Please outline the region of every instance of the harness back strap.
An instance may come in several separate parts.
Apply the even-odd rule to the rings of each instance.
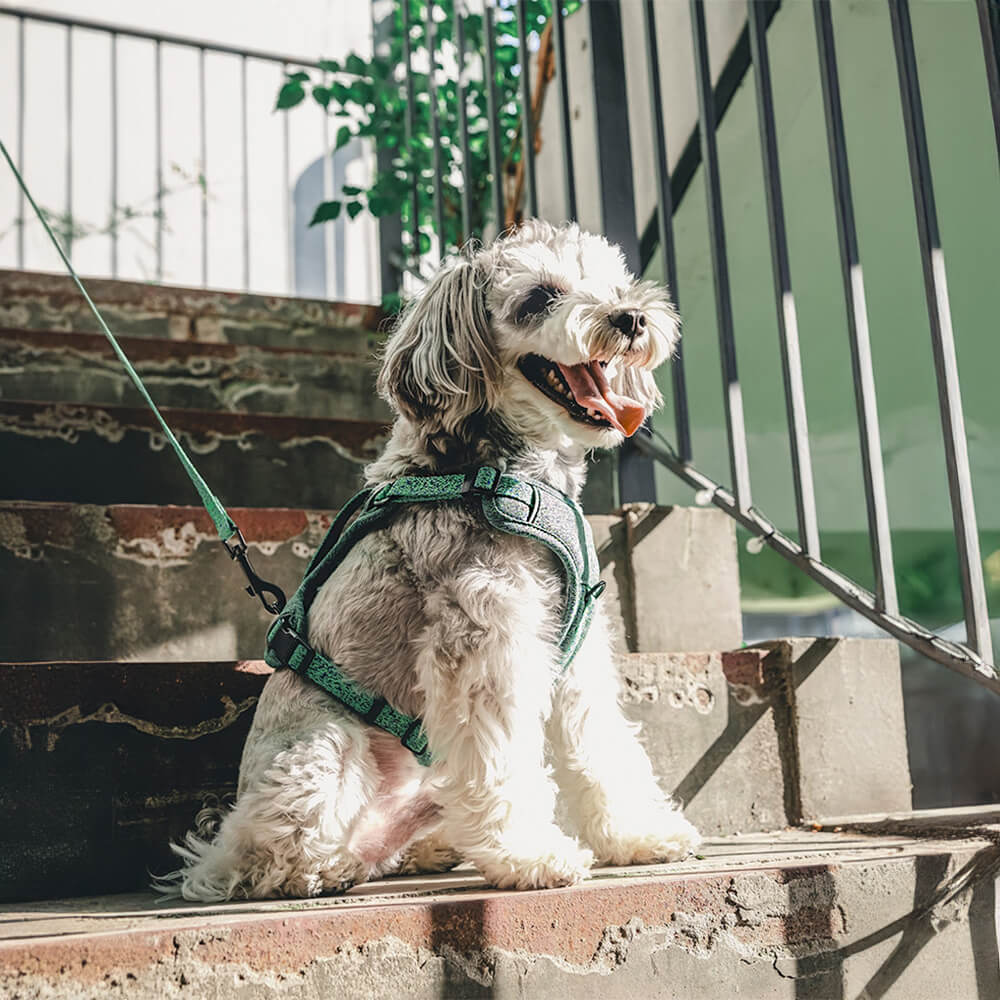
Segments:
[[[326,582],[358,540],[372,531],[385,527],[402,504],[467,501],[478,505],[487,522],[497,530],[537,540],[554,552],[560,561],[563,579],[563,612],[559,641],[562,671],[570,664],[589,628],[595,598],[604,590],[590,529],[579,506],[571,498],[544,483],[503,474],[491,466],[482,466],[468,473],[432,476],[404,476],[377,489],[358,492],[341,511],[310,563],[303,582],[269,632],[266,660],[273,668],[288,666],[315,682],[366,721],[394,734],[425,766],[431,759],[420,720],[405,715],[350,680],[337,665],[311,647],[304,637],[308,634],[308,610],[319,588]]]

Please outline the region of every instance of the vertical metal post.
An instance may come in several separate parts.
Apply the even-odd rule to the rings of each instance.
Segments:
[[[332,200],[334,191],[334,180],[333,157],[331,148],[329,116],[324,112],[322,123],[322,135],[323,149],[321,163],[322,169],[323,202]],[[324,294],[327,299],[334,298],[335,275],[334,268],[334,256],[335,246],[333,225],[327,224],[322,227],[324,254]]]
[[[727,255],[717,151],[714,97],[709,68],[708,45],[703,0],[691,0],[691,17],[694,42],[701,147],[713,272],[730,466],[734,496],[739,509],[746,512],[752,504],[749,467],[741,386],[738,375]]]
[[[529,30],[525,0],[517,0],[516,5],[518,28],[522,130],[522,154],[524,167],[525,189],[525,216],[534,218],[538,212],[535,166],[535,133],[531,97],[531,73],[527,42]]]
[[[250,229],[249,160],[248,110],[247,89],[247,57],[243,54],[240,65],[241,73],[240,81],[241,87],[241,180],[243,227],[243,287],[246,292],[250,290]]]
[[[18,19],[18,81],[17,104],[17,162],[18,170],[23,176],[25,165],[25,18],[21,15]],[[23,190],[18,186],[17,231],[17,267],[22,270],[25,265],[25,244],[26,202]]]
[[[117,43],[118,34],[113,32],[110,37],[111,79],[111,232],[111,270],[113,279],[118,277],[118,120]]]
[[[490,163],[493,181],[492,186],[493,208],[498,236],[505,228],[505,202],[503,190],[502,163],[498,99],[496,86],[497,70],[494,47],[496,38],[494,25],[493,0],[485,0],[484,13],[484,61],[486,77],[487,117],[488,115]]]
[[[379,253],[379,288],[382,299],[402,291],[401,270],[403,251],[402,212],[380,214],[377,221]],[[375,50],[377,54],[388,48],[396,34],[396,17],[400,10],[400,4],[395,3],[388,6],[387,15],[373,22]],[[393,174],[397,168],[392,163],[399,155],[406,155],[398,148],[389,148],[382,142],[376,142],[376,163],[378,174]],[[372,4],[373,13],[379,8]]]
[[[412,176],[410,196],[410,218],[411,252],[415,263],[420,255],[419,230],[419,168],[413,143],[416,108],[412,67],[412,52],[410,0],[402,0],[401,5],[403,30],[404,82],[406,97],[405,130],[406,154],[407,159],[412,165]]]
[[[575,221],[577,217],[575,174],[573,159],[571,124],[571,113],[565,44],[565,30],[562,0],[553,0],[552,33],[556,62],[556,73],[558,78],[561,140],[563,155],[563,174],[567,221]]]
[[[471,173],[467,102],[467,89],[465,72],[466,52],[464,21],[464,7],[456,2],[454,8],[454,22],[457,68],[456,88],[457,92],[458,118],[462,164],[461,168],[463,183],[461,199],[462,229],[460,244],[471,238]]]
[[[766,39],[767,11],[758,1],[747,0],[749,36],[756,92],[759,129],[770,237],[777,317],[798,528],[799,541],[806,554],[815,559],[820,559],[820,545],[811,461],[795,302],[792,290],[768,52]]]
[[[286,113],[283,118],[283,175],[284,189],[283,193],[284,207],[286,262],[286,293],[291,295],[295,292],[294,258],[295,254],[293,216],[293,194],[291,182],[290,125],[290,116]],[[288,76],[288,63],[282,63],[283,78]]]
[[[65,93],[66,107],[66,155],[65,170],[66,208],[67,230],[64,239],[64,246],[67,256],[71,261],[75,225],[73,213],[73,116],[72,111],[73,89],[72,85],[73,65],[72,26],[67,26],[65,38],[65,61],[66,83]]]
[[[890,11],[912,183],[943,434],[948,480],[959,565],[968,646],[988,660],[992,660],[992,644],[978,533],[944,260],[940,240],[908,0],[890,0]]]
[[[620,0],[601,0],[586,4],[589,22],[590,36],[602,226],[607,239],[620,246],[630,270],[639,271],[640,259],[633,186],[631,140],[628,119]],[[626,441],[618,456],[619,502],[656,501],[655,468],[652,460],[639,452],[631,442]]]
[[[674,211],[666,144],[654,5],[654,0],[644,0],[643,7],[652,130],[654,143],[654,162],[657,190],[657,219],[664,264],[664,279],[670,291],[674,304],[679,307],[676,254],[672,217]],[[683,342],[679,342],[671,368],[677,454],[683,462],[689,462],[692,457],[690,425],[683,360]]]
[[[998,156],[1000,161],[1000,3],[996,0],[976,0],[977,9],[983,46],[989,95]]]
[[[430,118],[432,147],[434,220],[438,238],[438,255],[440,261],[447,249],[447,240],[444,225],[443,194],[442,189],[442,165],[439,118],[439,107],[435,61],[436,33],[433,14],[435,4],[430,0],[426,1],[425,40],[429,62],[428,75],[428,87],[430,103]]]
[[[847,316],[860,442],[868,524],[875,580],[875,593],[880,610],[894,615],[898,610],[880,436],[863,276],[857,241],[830,8],[826,0],[813,0],[822,87]]]
[[[205,65],[205,48],[199,48],[199,119],[201,170],[200,180],[201,192],[201,225],[202,287],[208,287],[208,196],[207,143],[207,129]]]
[[[164,209],[163,148],[162,69],[162,60],[161,43],[157,40],[155,44],[154,56],[155,124],[155,172],[156,192],[155,196],[156,212],[155,248],[156,258],[156,281],[162,281],[164,272],[164,232],[165,228]]]

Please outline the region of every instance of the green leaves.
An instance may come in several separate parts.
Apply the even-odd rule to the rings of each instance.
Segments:
[[[436,47],[433,63],[438,68],[436,77],[440,135],[436,150],[432,137],[425,39],[427,0],[411,0],[411,43],[415,65],[425,69],[409,73],[415,100],[408,110],[402,68],[403,39],[400,3],[394,4],[393,31],[372,58],[353,52],[340,59],[321,59],[318,71],[288,73],[278,93],[276,108],[283,111],[301,104],[308,95],[338,123],[333,149],[341,150],[358,136],[381,153],[383,166],[367,189],[346,185],[337,193],[340,200],[324,202],[315,210],[311,225],[338,219],[343,211],[352,220],[365,211],[376,217],[400,213],[407,233],[420,226],[416,253],[428,252],[436,225],[434,208],[435,152],[440,158],[445,232],[438,234],[444,246],[460,244],[470,234],[462,231],[461,175],[469,176],[472,232],[480,232],[491,216],[492,172],[486,118],[487,99],[483,80],[473,77],[465,82],[469,120],[469,164],[462,164],[462,141],[458,120],[458,92],[453,72],[442,70],[455,65],[456,0],[434,0]],[[486,37],[484,18],[479,14],[464,15],[467,61],[473,64],[485,45],[491,46],[496,56],[498,121],[503,169],[509,169],[520,159],[520,76],[511,70],[519,63],[517,25],[512,6],[504,0],[494,8],[495,18],[493,37]],[[531,47],[535,49],[556,1],[570,14],[581,6],[580,0],[524,0],[526,16],[534,34]],[[413,190],[419,196],[414,220]],[[412,121],[412,134],[407,141],[407,121]]]
[[[290,80],[281,87],[278,95],[275,110],[286,110],[295,106],[302,102],[306,95],[305,90],[301,82]]]
[[[329,221],[333,221],[339,216],[342,206],[342,202],[338,200],[329,201],[323,202],[317,207],[309,224],[310,227]]]

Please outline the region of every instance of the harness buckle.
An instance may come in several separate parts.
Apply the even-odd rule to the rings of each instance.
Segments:
[[[234,535],[222,543],[227,552],[240,566],[249,582],[246,591],[251,597],[257,597],[268,612],[273,615],[279,614],[285,608],[286,600],[284,592],[275,584],[264,580],[257,575],[248,559],[247,544],[239,528],[234,524]]]
[[[422,720],[418,718],[413,720],[406,730],[404,734],[400,739],[402,745],[413,753],[418,756],[424,753],[427,748],[427,740],[425,735],[422,745],[411,745],[410,740],[415,733],[421,728]]]
[[[464,499],[471,495],[495,495],[501,479],[501,474],[499,470],[490,466],[483,466],[466,472],[460,491],[460,496]],[[494,474],[493,483],[488,486],[477,485],[478,474],[485,469]]]

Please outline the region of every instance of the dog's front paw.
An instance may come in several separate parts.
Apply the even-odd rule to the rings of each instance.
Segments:
[[[504,851],[479,860],[477,865],[486,880],[495,887],[503,889],[532,889],[561,887],[573,885],[588,877],[594,859],[591,851],[582,847],[574,840],[555,831],[552,836],[544,840],[540,837],[531,853],[519,851]]]
[[[632,822],[607,824],[591,841],[596,854],[602,864],[615,866],[642,865],[682,860],[695,852],[702,841],[697,829],[677,810],[658,810],[653,817],[635,818]]]

